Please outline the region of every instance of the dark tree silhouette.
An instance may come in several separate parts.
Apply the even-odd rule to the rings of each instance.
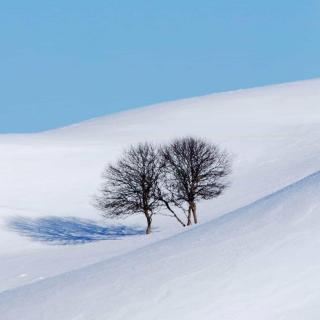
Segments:
[[[106,169],[103,176],[106,181],[101,191],[101,195],[96,198],[96,206],[102,211],[104,216],[109,217],[124,217],[135,214],[143,214],[147,221],[146,233],[149,234],[151,231],[152,220],[153,216],[157,211],[161,204],[157,196],[159,181],[162,170],[160,169],[161,161],[157,150],[151,144],[145,143],[133,146],[126,151],[120,160],[114,165],[109,165]]]
[[[191,217],[193,216],[194,223],[198,223],[196,208],[196,203],[202,199],[210,199],[219,196],[227,186],[228,184],[225,178],[231,171],[231,162],[230,157],[225,151],[221,151],[218,146],[199,138],[187,137],[186,138],[176,139],[168,145],[162,147],[161,152],[165,175],[165,180],[164,184],[166,189],[164,198],[167,199],[168,204],[172,203],[177,206],[183,208],[186,203],[187,226],[192,224]]]

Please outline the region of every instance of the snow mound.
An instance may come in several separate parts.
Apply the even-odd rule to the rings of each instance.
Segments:
[[[232,320],[265,319],[286,319],[290,320],[317,319],[320,313],[319,299],[320,267],[320,196],[320,171],[251,204],[191,230],[116,258],[9,291],[0,294],[0,315],[5,320],[81,319],[90,320],[119,319],[228,319]]]

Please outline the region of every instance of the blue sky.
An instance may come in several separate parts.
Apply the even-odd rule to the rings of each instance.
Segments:
[[[2,0],[0,6],[0,132],[33,132],[58,127],[93,117],[157,102],[240,88],[311,78],[320,76],[320,1],[272,0],[267,1],[189,0],[124,0],[120,1],[96,0],[57,0],[53,1],[33,0],[24,1]]]

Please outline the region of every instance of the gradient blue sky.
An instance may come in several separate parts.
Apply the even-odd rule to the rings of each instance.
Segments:
[[[320,1],[274,0],[263,1],[193,0],[121,0],[110,1],[106,0],[56,0],[52,1],[34,0],[0,0],[0,132],[33,132],[65,125],[96,116],[157,102],[240,88],[311,78],[320,76]]]

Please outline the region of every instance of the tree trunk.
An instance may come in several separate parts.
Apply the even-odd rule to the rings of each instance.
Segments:
[[[150,234],[151,232],[151,222],[148,221],[148,225],[146,230],[146,234]]]
[[[185,227],[186,225],[178,216],[172,209],[169,204],[169,202],[163,199],[160,200],[165,204],[167,208],[173,215],[182,226]]]
[[[196,203],[193,202],[191,207],[192,209],[193,216],[194,222],[196,225],[198,222],[196,208]]]
[[[192,212],[192,207],[190,203],[189,205],[188,211],[188,215],[187,220],[188,218],[187,224],[188,226],[192,224],[191,218]]]
[[[147,218],[147,223],[146,234],[150,234],[151,232],[152,219],[148,212],[145,212],[146,220]]]
[[[175,214],[174,215],[174,216],[180,224],[184,227],[187,225]]]

